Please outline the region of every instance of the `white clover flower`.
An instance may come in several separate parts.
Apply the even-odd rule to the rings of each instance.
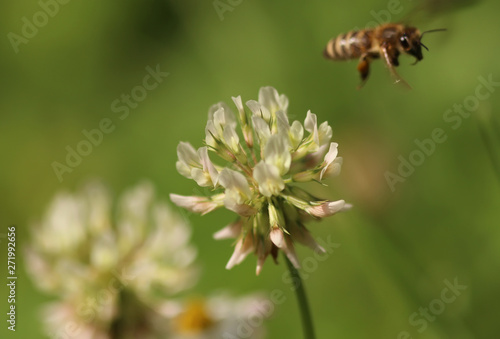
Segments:
[[[214,235],[218,239],[233,237],[237,238],[234,252],[227,265],[228,270],[241,262],[251,252],[258,256],[257,275],[261,271],[263,263],[269,254],[276,258],[279,249],[283,250],[292,263],[298,268],[299,262],[295,253],[294,242],[299,242],[319,251],[324,251],[314,240],[305,227],[304,222],[312,218],[322,218],[350,208],[343,200],[331,201],[318,199],[295,186],[296,182],[321,181],[328,177],[339,174],[342,160],[338,155],[338,143],[331,142],[332,130],[326,121],[318,126],[316,115],[308,111],[303,125],[298,121],[289,122],[287,112],[289,99],[271,87],[262,87],[259,92],[258,101],[250,100],[246,104],[251,113],[245,110],[240,96],[232,98],[238,112],[238,116],[223,102],[210,107],[205,133],[205,146],[197,150],[187,142],[181,142],[177,149],[178,157],[177,168],[180,174],[197,182],[199,186],[211,188],[215,194],[207,197],[171,194],[171,200],[179,206],[197,213],[205,214],[223,206],[239,215],[239,220]],[[213,163],[208,155],[208,150],[217,155],[224,165]]]
[[[168,301],[159,305],[157,312],[168,320],[169,334],[168,339],[210,339],[233,338],[244,338],[253,339],[264,338],[263,322],[270,317],[274,309],[274,305],[268,300],[257,294],[238,298],[231,297],[226,294],[217,294],[206,299],[198,298],[187,301]]]
[[[192,286],[197,282],[197,270],[193,264],[196,257],[196,249],[189,244],[191,231],[187,223],[164,203],[155,201],[154,191],[151,184],[143,183],[124,193],[114,207],[110,196],[102,184],[92,183],[76,194],[61,193],[56,196],[43,220],[33,228],[33,239],[26,251],[26,265],[34,283],[43,290],[59,296],[62,301],[53,305],[44,313],[47,328],[54,332],[64,329],[68,319],[72,319],[82,329],[77,338],[105,338],[100,333],[110,328],[111,323],[120,318],[124,309],[138,310],[137,305],[152,305],[161,296],[171,296]]]

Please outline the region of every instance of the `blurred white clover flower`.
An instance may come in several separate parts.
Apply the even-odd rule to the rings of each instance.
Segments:
[[[204,146],[197,150],[188,142],[180,142],[177,148],[178,159],[176,166],[179,174],[196,181],[199,186],[211,189],[214,194],[210,196],[183,196],[175,194],[170,195],[172,201],[179,206],[203,215],[223,206],[239,215],[238,219],[214,235],[215,239],[237,238],[235,250],[225,268],[229,269],[242,262],[248,254],[254,252],[258,257],[256,272],[260,272],[269,253],[276,259],[279,248],[283,250],[295,267],[300,267],[294,248],[295,240],[319,252],[325,251],[313,238],[304,225],[308,219],[326,217],[352,207],[343,200],[331,201],[318,199],[293,184],[297,182],[321,181],[340,172],[342,158],[338,157],[338,143],[331,142],[332,130],[326,121],[317,126],[317,116],[308,110],[303,126],[299,121],[289,122],[287,113],[288,97],[279,94],[273,87],[262,87],[259,92],[258,101],[250,100],[246,104],[252,113],[248,114],[244,107],[240,96],[232,98],[238,112],[238,116],[223,102],[213,105],[209,110]],[[222,166],[212,162],[207,151],[214,153],[227,164]]]
[[[226,294],[217,294],[206,299],[200,298],[183,301],[168,301],[161,304],[157,309],[159,314],[168,319],[169,339],[209,339],[232,338],[243,338],[254,339],[263,338],[265,333],[262,322],[273,314],[274,308],[270,301],[257,294],[236,298],[230,296]]]
[[[192,263],[196,257],[196,249],[189,244],[191,229],[181,217],[173,213],[165,203],[155,201],[153,186],[148,183],[142,183],[124,193],[114,208],[107,190],[99,183],[92,183],[76,194],[61,193],[56,196],[42,221],[33,228],[33,239],[26,251],[26,264],[33,281],[40,289],[61,296],[62,302],[54,304],[44,312],[46,326],[50,331],[63,330],[69,318],[79,325],[80,338],[105,338],[98,333],[108,333],[110,324],[123,315],[124,309],[138,307],[130,305],[153,305],[162,296],[169,296],[193,286],[197,281],[198,272]],[[123,304],[125,294],[133,296],[126,299],[133,302]]]
[[[102,317],[97,321],[87,321],[80,315],[72,302],[54,302],[45,306],[42,313],[45,328],[50,337],[55,338],[62,337],[84,339],[110,339],[109,330],[109,326],[110,318]],[[112,313],[116,313],[114,309]]]

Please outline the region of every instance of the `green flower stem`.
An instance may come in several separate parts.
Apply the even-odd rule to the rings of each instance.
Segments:
[[[285,254],[284,255],[285,259],[293,281],[301,315],[301,318],[303,326],[304,338],[307,339],[314,339],[315,337],[312,319],[311,313],[309,307],[307,298],[303,283],[299,273],[293,265]]]

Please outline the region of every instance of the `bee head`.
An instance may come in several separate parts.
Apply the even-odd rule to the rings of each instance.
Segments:
[[[417,28],[411,27],[406,27],[403,31],[399,38],[399,42],[402,49],[405,53],[413,56],[419,61],[423,59],[422,50],[421,46],[427,49],[427,47],[421,43],[421,35]]]
[[[411,27],[406,27],[400,37],[400,45],[404,52],[415,57],[417,59],[415,63],[423,59],[422,50],[421,46],[428,51],[428,49],[421,41],[421,40],[425,33],[435,32],[442,31],[446,31],[446,29],[435,29],[426,31],[420,34],[417,28]]]

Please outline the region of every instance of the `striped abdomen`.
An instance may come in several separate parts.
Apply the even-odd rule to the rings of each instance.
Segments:
[[[329,59],[338,60],[344,60],[358,58],[363,54],[369,51],[372,45],[373,30],[361,30],[359,31],[352,31],[348,33],[339,35],[328,42],[324,52],[324,56]]]

